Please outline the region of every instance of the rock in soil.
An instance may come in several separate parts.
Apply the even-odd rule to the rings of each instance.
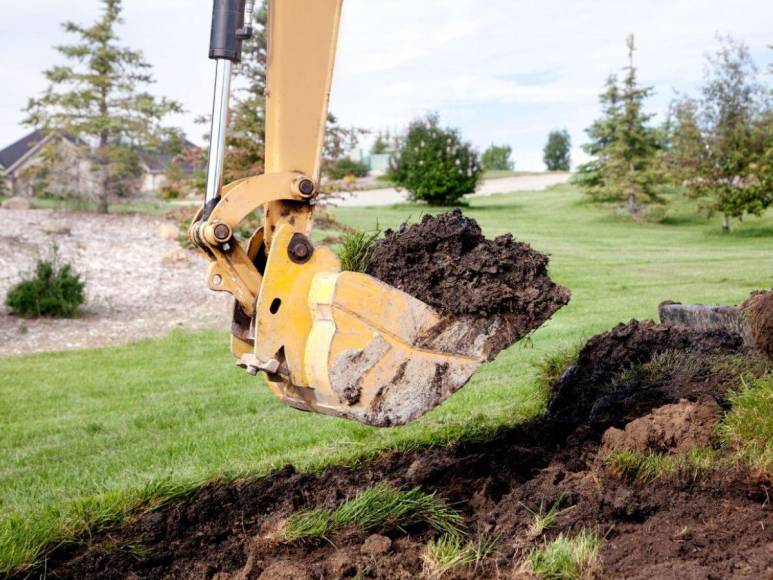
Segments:
[[[773,290],[765,292],[759,292],[755,293],[742,305],[742,309],[748,317],[751,330],[751,334],[756,347],[762,352],[773,358]]]
[[[451,570],[450,578],[521,577],[524,554],[562,534],[571,536],[582,529],[595,530],[605,538],[594,568],[604,578],[770,578],[773,574],[773,518],[768,491],[741,469],[722,467],[694,479],[667,476],[645,485],[611,475],[602,466],[602,434],[611,426],[659,448],[677,448],[688,440],[703,441],[691,428],[704,426],[718,406],[726,406],[725,392],[737,387],[739,372],[759,377],[773,368],[766,357],[747,354],[737,336],[693,333],[634,320],[590,340],[573,372],[564,377],[547,416],[500,431],[489,438],[386,454],[372,462],[354,467],[332,467],[320,473],[302,474],[288,466],[260,479],[205,486],[191,497],[137,517],[123,527],[90,535],[88,541],[58,546],[49,554],[45,569],[50,578],[335,578],[339,577],[416,578],[424,574],[423,552],[437,533],[425,525],[383,527],[366,533],[348,529],[325,540],[286,543],[276,537],[281,522],[300,509],[332,508],[379,482],[436,493],[461,512],[471,536],[497,537],[497,549],[474,567]],[[562,509],[551,528],[540,533],[533,532],[534,512],[555,505]],[[573,395],[579,409],[570,412]]]

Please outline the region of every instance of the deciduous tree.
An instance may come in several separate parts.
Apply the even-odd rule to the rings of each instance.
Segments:
[[[567,130],[554,130],[549,133],[548,140],[543,150],[543,160],[546,166],[549,171],[569,171],[571,168],[571,138]]]

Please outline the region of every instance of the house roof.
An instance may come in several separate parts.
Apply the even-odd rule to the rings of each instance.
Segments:
[[[45,139],[45,134],[39,130],[35,130],[2,150],[0,150],[0,168],[7,170],[13,167]],[[169,164],[177,156],[163,152],[155,152],[147,151],[142,153],[142,157],[143,161],[150,172],[163,173]],[[183,144],[183,149],[194,148],[198,146],[186,139]],[[189,163],[183,163],[181,168],[185,171],[192,171],[193,169]],[[66,135],[68,140],[75,142],[78,140]]]
[[[167,152],[160,152],[146,151],[141,154],[143,162],[149,171],[153,173],[161,173],[165,172],[170,163],[175,160],[178,156]],[[193,167],[191,163],[183,160],[180,164],[181,169],[186,172],[193,172]],[[197,145],[185,139],[182,145],[182,150],[197,148]]]
[[[0,165],[5,169],[11,168],[45,138],[44,134],[40,130],[35,130],[4,149],[0,150]]]

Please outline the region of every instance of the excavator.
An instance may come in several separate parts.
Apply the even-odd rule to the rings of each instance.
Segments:
[[[292,408],[350,419],[378,427],[405,424],[426,413],[464,385],[488,356],[481,340],[466,341],[464,322],[449,320],[431,306],[366,274],[342,271],[339,259],[329,248],[312,244],[310,237],[314,210],[320,191],[320,165],[343,0],[268,0],[265,173],[223,185],[223,171],[232,71],[241,58],[242,43],[250,38],[254,0],[214,0],[209,57],[215,61],[216,73],[205,201],[188,230],[191,241],[211,261],[206,280],[211,291],[231,293],[234,301],[230,348],[240,367],[253,376],[261,373],[273,394]],[[262,224],[243,249],[233,236],[241,221],[257,209],[262,209]]]

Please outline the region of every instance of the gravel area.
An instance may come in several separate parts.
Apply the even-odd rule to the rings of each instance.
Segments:
[[[9,315],[4,305],[0,306],[0,356],[121,344],[166,334],[176,328],[195,330],[207,328],[227,329],[230,316],[230,295],[211,292],[205,285],[207,260],[195,252],[182,249],[174,238],[177,226],[163,219],[145,215],[104,215],[44,210],[0,210],[0,243],[4,249],[0,256],[0,297],[4,298],[8,290],[34,268],[37,257],[48,255],[54,243],[58,246],[60,259],[68,261],[85,280],[88,299],[81,316],[72,320],[50,319],[25,320]]]

